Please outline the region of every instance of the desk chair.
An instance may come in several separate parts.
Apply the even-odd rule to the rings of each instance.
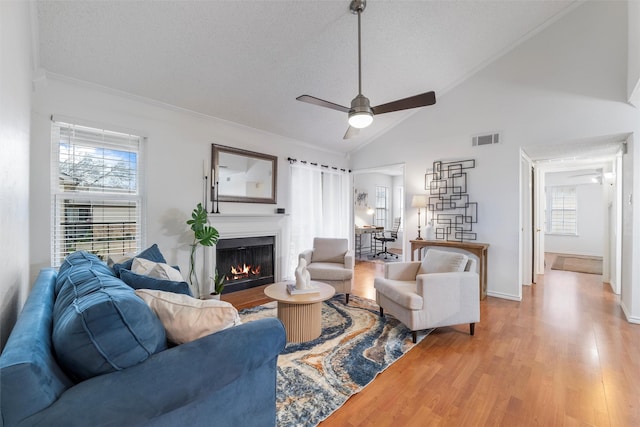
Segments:
[[[398,236],[398,232],[401,222],[401,218],[394,218],[392,230],[384,231],[375,235],[374,240],[382,243],[382,251],[375,254],[376,258],[377,257],[383,254],[385,255],[385,259],[390,255],[398,258],[399,255],[388,252],[387,247],[387,242],[395,242]],[[389,232],[389,236],[385,235]]]

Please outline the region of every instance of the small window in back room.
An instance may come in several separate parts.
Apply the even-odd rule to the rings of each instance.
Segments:
[[[577,199],[575,186],[553,186],[547,188],[547,203],[546,220],[547,228],[546,232],[550,234],[577,235]]]
[[[59,266],[68,254],[78,250],[84,250],[95,254],[106,260],[107,254],[121,254],[140,251],[142,244],[141,222],[143,203],[143,192],[140,184],[141,170],[141,147],[144,137],[55,121],[52,125],[52,175],[51,179],[52,209],[52,266]]]
[[[374,220],[376,226],[381,226],[388,229],[387,223],[389,207],[389,192],[387,187],[381,186],[376,186],[375,211],[375,216]]]

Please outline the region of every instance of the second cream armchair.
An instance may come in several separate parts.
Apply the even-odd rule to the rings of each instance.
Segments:
[[[299,254],[299,258],[304,258],[307,263],[307,270],[309,271],[311,280],[327,283],[335,288],[337,293],[345,293],[345,303],[348,304],[350,294],[352,287],[354,264],[354,252],[348,248],[348,240],[340,238],[314,238],[313,249],[306,250]]]
[[[474,335],[475,323],[480,322],[479,277],[476,271],[476,261],[462,254],[429,249],[423,261],[385,264],[385,275],[374,279],[374,286],[381,316],[386,312],[390,313],[411,330],[414,344],[417,342],[417,330],[468,323],[470,328],[470,335]]]

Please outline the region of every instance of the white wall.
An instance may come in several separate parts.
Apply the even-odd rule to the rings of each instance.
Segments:
[[[28,267],[29,245],[29,148],[32,68],[31,59],[32,48],[31,41],[30,6],[28,2],[10,2],[2,1],[0,5],[0,236],[2,240],[0,247],[0,350],[2,350],[29,291],[29,271]]]
[[[209,165],[212,143],[220,144],[278,156],[277,204],[220,203],[221,213],[275,213],[276,207],[289,208],[289,157],[347,168],[346,156],[317,150],[310,146],[243,126],[157,104],[127,95],[55,78],[47,78],[37,84],[33,102],[32,177],[31,194],[31,274],[35,275],[40,268],[50,265],[50,157],[51,149],[49,117],[53,114],[68,116],[118,129],[127,129],[140,132],[148,137],[146,148],[146,173],[147,203],[144,223],[146,227],[146,246],[156,242],[169,262],[179,265],[184,272],[188,271],[188,248],[192,235],[185,222],[190,216],[190,212],[203,197],[203,160]]]
[[[476,168],[470,171],[468,191],[472,199],[478,203],[477,241],[489,243],[488,260],[488,295],[519,300],[522,294],[518,272],[519,258],[519,180],[520,148],[535,145],[563,143],[596,136],[640,131],[640,113],[626,102],[627,42],[627,4],[622,2],[586,2],[513,50],[453,90],[439,97],[436,106],[422,108],[395,128],[361,150],[352,153],[352,169],[361,169],[376,166],[382,158],[388,163],[406,163],[405,207],[409,205],[409,195],[423,190],[425,170],[436,160],[476,159]],[[502,132],[502,144],[471,148],[471,135],[497,130]],[[415,224],[416,212],[408,208],[406,224]],[[640,312],[640,306],[636,302],[630,312]],[[633,253],[628,252],[624,255],[630,260]]]
[[[632,0],[628,2],[628,63],[627,86],[627,95],[630,102],[637,106],[640,106],[640,3],[636,0]]]

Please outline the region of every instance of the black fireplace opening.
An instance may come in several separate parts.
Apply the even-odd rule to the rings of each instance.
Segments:
[[[274,283],[275,236],[270,236],[226,239],[219,240],[216,245],[216,267],[218,274],[225,277],[225,285],[223,293],[229,293],[266,284]]]

